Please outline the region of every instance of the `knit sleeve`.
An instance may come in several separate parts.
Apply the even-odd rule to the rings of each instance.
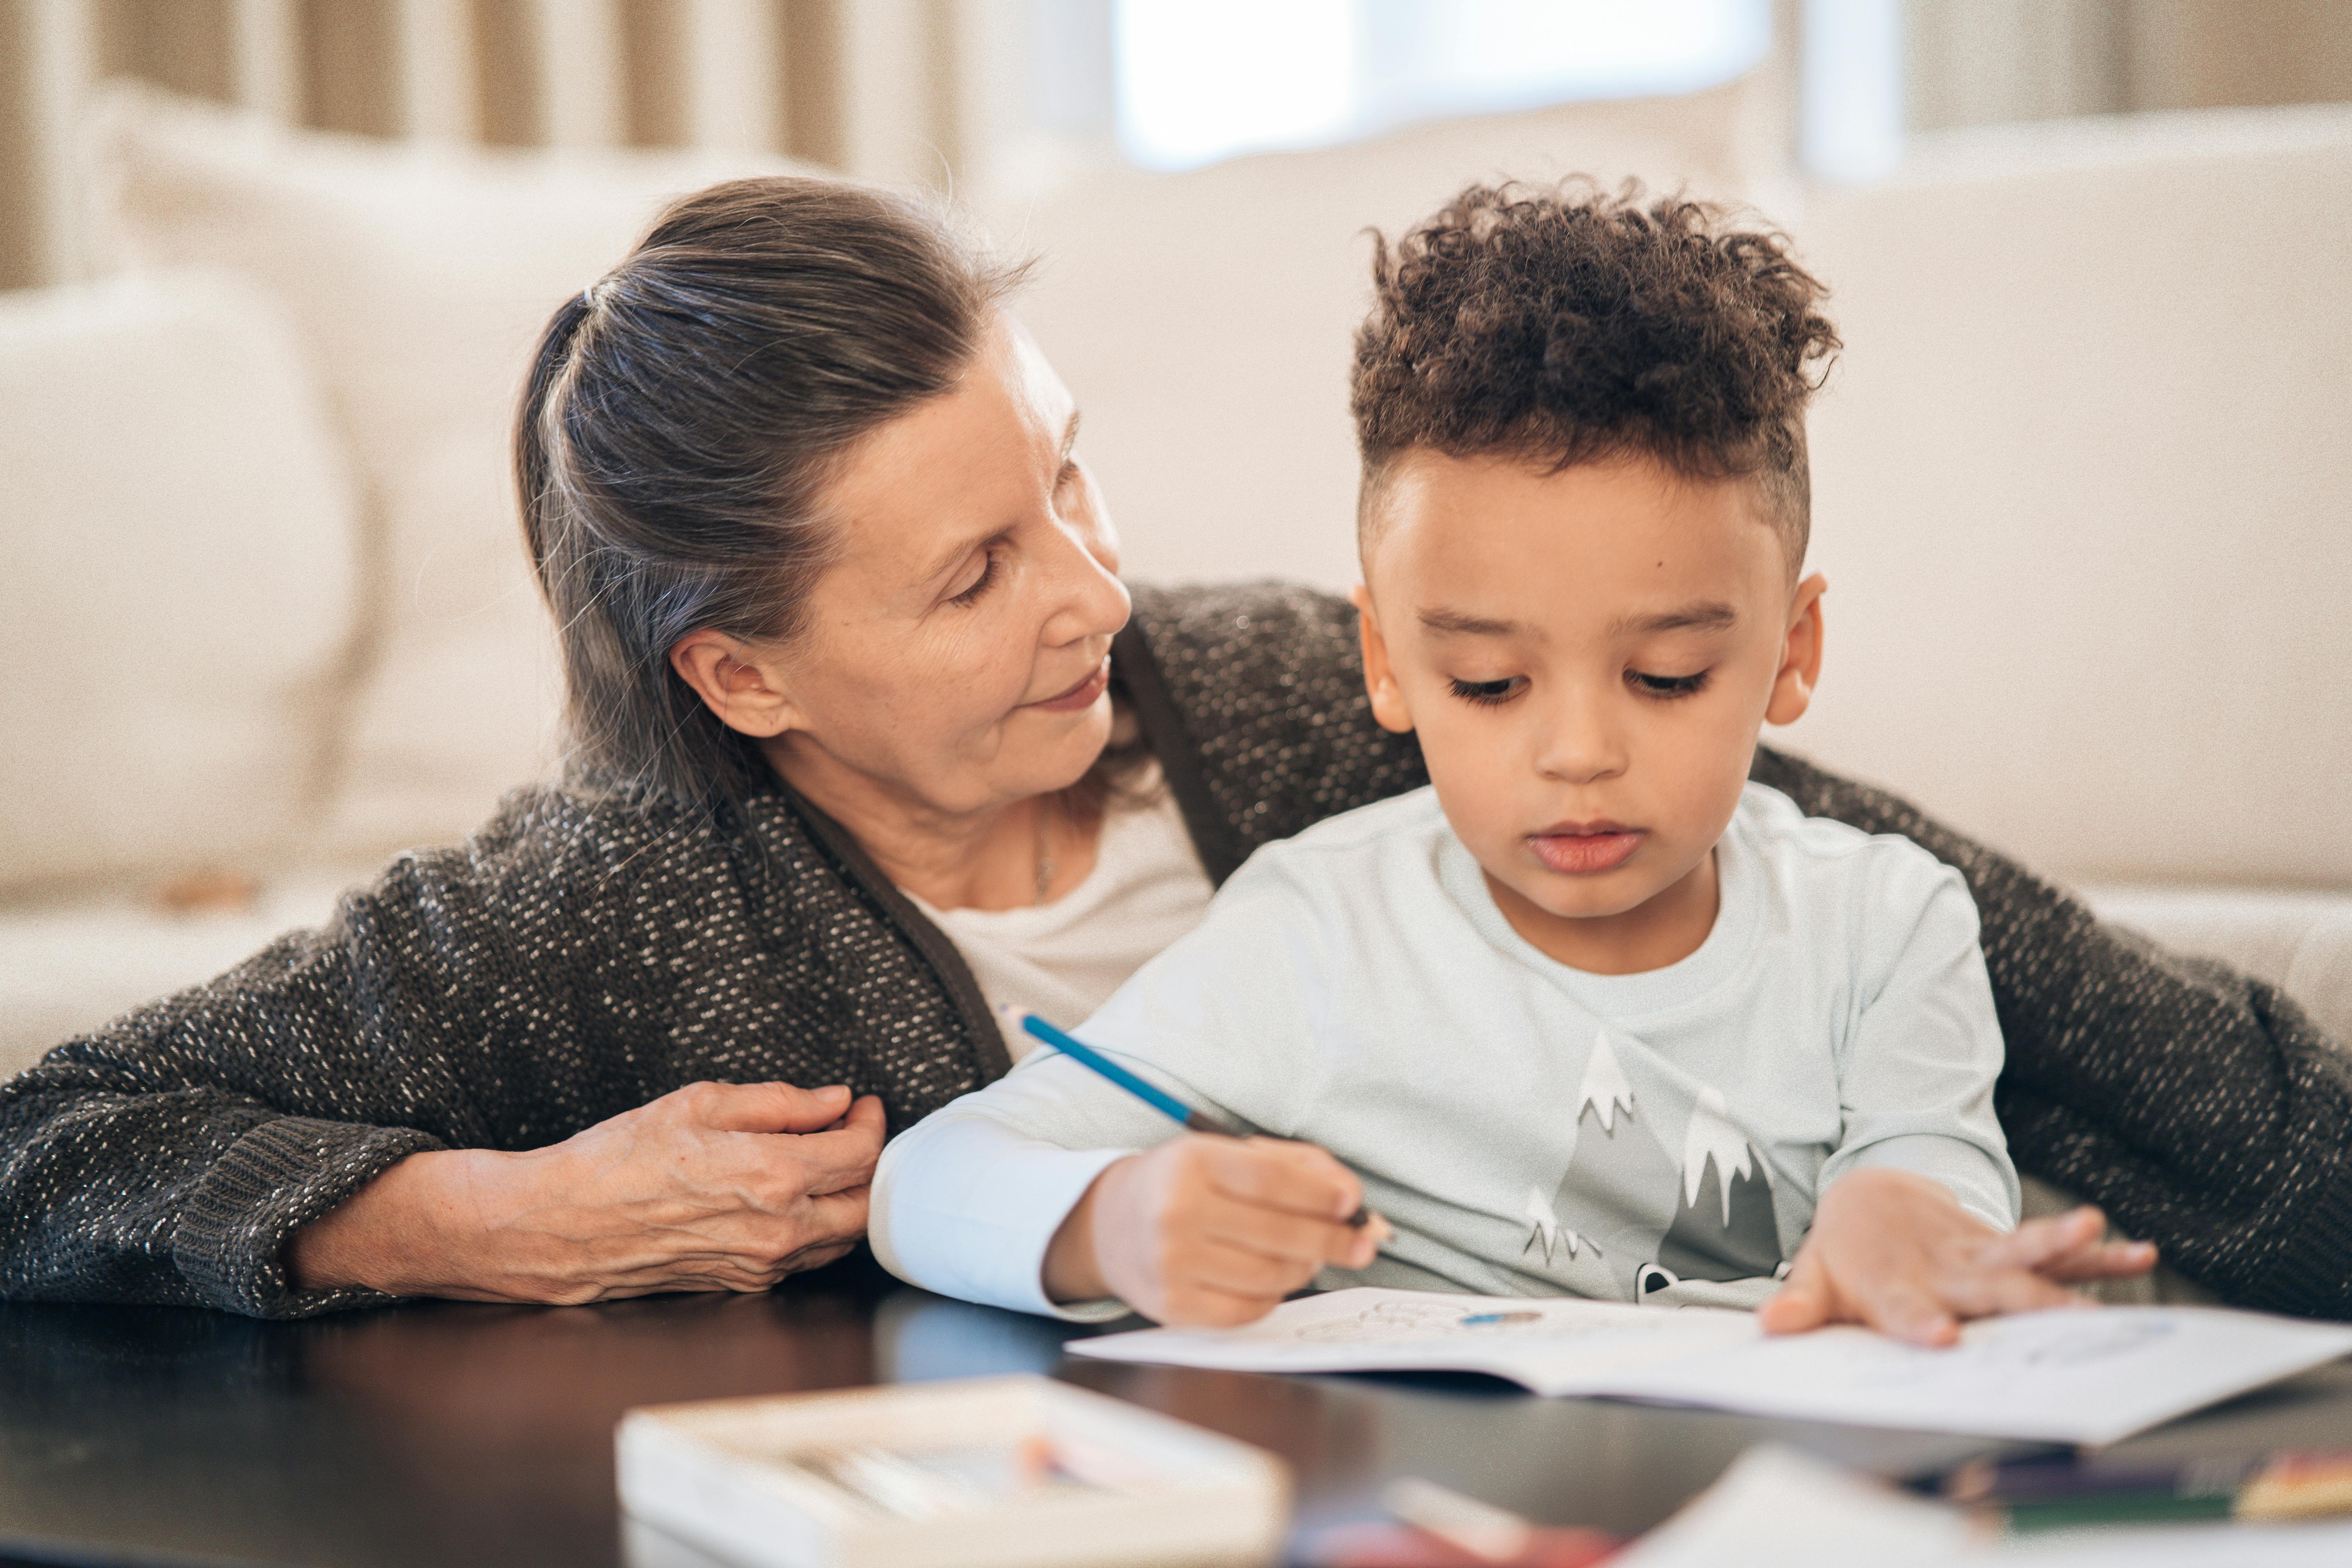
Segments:
[[[1963,874],[1979,910],[1982,945],[2008,1052],[1995,1102],[2017,1166],[2100,1204],[2126,1234],[2155,1241],[2169,1265],[2238,1304],[2300,1314],[2352,1317],[2352,1073],[2341,1050],[2284,994],[2221,965],[2171,954],[2097,919],[2078,901],[2010,860],[1934,821],[1904,800],[1779,752],[1759,749],[1752,776],[1790,795],[1808,815],[1835,818],[1869,832],[1905,835]]]
[[[557,981],[594,971],[601,922],[581,883],[545,846],[564,837],[541,799],[522,798],[464,848],[403,856],[371,886],[347,894],[328,927],[288,936],[215,981],[142,1008],[59,1048],[0,1089],[0,1294],[8,1298],[201,1304],[260,1317],[294,1317],[383,1300],[372,1291],[292,1289],[280,1258],[288,1238],[408,1154],[454,1145],[524,1147],[588,1113],[559,1105],[545,1061],[578,1058],[543,1048],[559,1037],[572,1049],[597,1031],[575,1011],[579,986]]]

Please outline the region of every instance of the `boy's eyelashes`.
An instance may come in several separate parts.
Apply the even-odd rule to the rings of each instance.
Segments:
[[[1525,677],[1511,677],[1498,679],[1484,681],[1467,681],[1458,679],[1450,679],[1449,685],[1454,695],[1465,701],[1483,706],[1496,706],[1507,701],[1527,686]]]
[[[1623,679],[1639,695],[1660,700],[1671,700],[1693,695],[1705,689],[1711,672],[1704,670],[1685,676],[1664,676],[1629,669]],[[1526,677],[1512,677],[1477,682],[1450,677],[1448,683],[1453,695],[1461,700],[1482,706],[1497,706],[1515,699],[1528,684]]]
[[[1664,699],[1671,699],[1693,695],[1705,688],[1710,672],[1703,670],[1687,676],[1661,676],[1628,669],[1625,678],[1628,683],[1643,695]]]

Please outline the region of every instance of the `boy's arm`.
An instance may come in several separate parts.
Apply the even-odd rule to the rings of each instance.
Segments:
[[[1845,1138],[1823,1167],[1817,1215],[1782,1290],[1759,1313],[1768,1331],[1800,1331],[1832,1321],[1855,1321],[1926,1345],[1952,1343],[1963,1318],[2074,1304],[2065,1283],[2143,1273],[2155,1263],[2152,1247],[2104,1242],[2105,1217],[2089,1208],[2014,1227],[2020,1191],[1991,1104],[2003,1048],[1978,938],[1977,913],[1958,877],[1948,868],[1905,855],[1882,865],[1862,929],[1874,938],[1895,938],[1893,952],[1865,955],[1861,973],[1871,986],[1839,1064]]]
[[[1993,1106],[1993,1089],[2004,1060],[2002,1039],[1978,937],[1978,915],[1958,874],[1912,850],[1898,856],[1881,852],[1856,921],[1865,943],[1857,978],[1867,990],[1837,1065],[1844,1136],[1820,1173],[1823,1192],[1850,1172],[1868,1168],[1904,1170],[1941,1184],[1966,1210],[2003,1232],[2017,1224],[2021,1190]]]
[[[1896,795],[1840,777],[1789,754],[1759,747],[1752,776],[1790,795],[1805,813],[1910,838],[1966,876],[1983,919],[1983,945],[2008,1048],[1999,1108],[2012,1155],[2025,1171],[2094,1198],[2131,1232],[2153,1238],[2172,1266],[2240,1306],[2332,1317],[2352,1316],[2352,1272],[2344,1263],[2352,1227],[2352,1079],[2340,1049],[2287,995],[2221,965],[2185,959],[2102,922],[2080,902],[2010,859],[1938,823]]]
[[[1113,1293],[1164,1320],[1205,1321],[1193,1289],[1267,1289],[1257,1264],[1269,1258],[1300,1277],[1263,1298],[1267,1307],[1339,1254],[1355,1260],[1361,1231],[1330,1238],[1324,1208],[1344,1216],[1361,1200],[1355,1178],[1323,1152],[1266,1139],[1181,1138],[1175,1122],[1066,1058],[1043,1047],[1006,1079],[951,1104],[892,1143],[877,1170],[870,1229],[877,1256],[898,1275],[928,1289],[1002,1306],[1074,1318],[1116,1315],[1126,1309],[1100,1301],[1066,1306],[1047,1286],[1049,1255],[1062,1237],[1055,1283]],[[1261,859],[1230,882],[1202,926],[1150,962],[1076,1034],[1188,1103],[1282,1135],[1299,1129],[1311,1098],[1319,995],[1328,973],[1313,892]],[[1241,1309],[1219,1295],[1209,1310],[1221,1318]],[[1084,1205],[1079,1231],[1064,1226]],[[1287,1256],[1305,1245],[1312,1258]]]

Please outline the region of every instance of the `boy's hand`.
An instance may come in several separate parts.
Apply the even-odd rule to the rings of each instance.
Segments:
[[[2104,1243],[2105,1217],[2089,1205],[2059,1215],[2031,1220],[2004,1235],[1964,1209],[1942,1184],[1906,1172],[1868,1168],[1848,1173],[1823,1194],[1812,1229],[1801,1247],[1783,1289],[1759,1310],[1759,1323],[1769,1333],[1800,1332],[1834,1322],[1855,1322],[1925,1346],[1948,1346],[1958,1338],[1960,1319],[2085,1303],[2066,1284],[2140,1275],[2155,1266],[2157,1250],[2147,1243]]]
[[[1259,1319],[1328,1265],[1358,1269],[1369,1265],[1388,1228],[1377,1216],[1361,1228],[1345,1224],[1362,1201],[1360,1184],[1346,1165],[1314,1145],[1261,1137],[1244,1140],[1188,1134],[1106,1167],[1060,1227],[1047,1253],[1044,1273],[1048,1295],[1060,1301],[1113,1296],[1160,1323],[1186,1327],[1234,1326]]]

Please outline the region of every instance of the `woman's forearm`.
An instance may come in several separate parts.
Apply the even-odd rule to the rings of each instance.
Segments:
[[[446,1296],[462,1299],[507,1299],[488,1290],[475,1255],[488,1228],[480,1205],[481,1187],[496,1182],[486,1164],[510,1158],[490,1151],[456,1150],[415,1153],[395,1163],[331,1212],[297,1230],[285,1247],[284,1261],[291,1286],[305,1292],[362,1287],[394,1296]]]
[[[401,1160],[333,1211],[295,1233],[282,1257],[298,1289],[362,1287],[394,1295],[569,1305],[670,1290],[755,1290],[844,1254],[866,1228],[868,1187],[884,1131],[880,1103],[836,1087],[808,1092],[790,1086],[703,1084],[677,1090],[542,1149],[516,1153],[478,1149],[424,1152]]]

